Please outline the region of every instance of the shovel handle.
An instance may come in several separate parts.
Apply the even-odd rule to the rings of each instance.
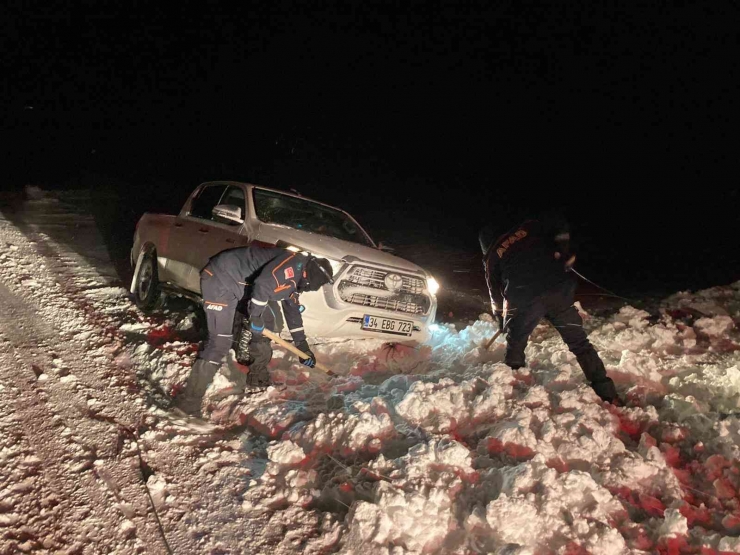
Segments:
[[[488,350],[495,340],[502,334],[503,330],[503,327],[496,332],[486,344],[485,346],[485,350]]]
[[[299,349],[292,344],[284,340],[273,332],[266,328],[261,332],[264,336],[277,343],[300,358],[304,359],[313,358]],[[331,376],[335,375],[332,371],[325,366],[317,362],[316,362],[314,367]]]

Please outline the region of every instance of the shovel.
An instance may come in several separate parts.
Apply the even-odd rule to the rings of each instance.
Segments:
[[[274,333],[266,328],[262,332],[263,335],[296,355],[300,358],[304,359],[313,358],[303,352],[292,344],[284,340]],[[332,372],[329,368],[317,362],[315,364],[315,368],[320,370],[330,376],[335,376],[336,374]]]

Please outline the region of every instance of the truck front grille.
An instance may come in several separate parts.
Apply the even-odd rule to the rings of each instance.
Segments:
[[[393,298],[380,297],[359,293],[355,293],[342,300],[351,304],[379,309],[405,313],[410,314],[422,314],[425,312],[423,307],[415,303],[392,299]]]
[[[352,266],[340,282],[338,288],[341,300],[354,305],[408,314],[426,314],[431,306],[431,298],[426,292],[426,283],[424,279],[412,275],[404,274],[363,266]]]
[[[382,290],[388,290],[385,281],[386,276],[391,272],[367,267],[355,266],[349,271],[345,280],[355,284]],[[426,286],[425,280],[414,276],[399,274],[402,280],[401,293],[418,294],[423,294]]]

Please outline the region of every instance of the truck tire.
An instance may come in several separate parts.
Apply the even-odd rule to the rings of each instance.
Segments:
[[[249,366],[254,360],[250,352],[250,344],[252,337],[252,333],[249,329],[249,318],[238,310],[235,319],[234,331],[236,360],[241,364]],[[274,332],[280,334],[284,327],[284,321],[281,309],[276,301],[269,301],[268,306],[274,321]]]
[[[159,288],[156,253],[153,251],[149,251],[141,258],[141,266],[137,269],[137,273],[133,292],[135,303],[141,310],[146,312],[154,309],[160,299],[161,294]]]

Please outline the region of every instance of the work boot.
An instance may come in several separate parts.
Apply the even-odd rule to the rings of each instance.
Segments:
[[[272,349],[269,340],[253,340],[250,346],[253,359],[252,363],[249,367],[249,373],[247,377],[247,386],[250,392],[256,392],[263,391],[269,387],[271,383],[268,365],[272,357]]]
[[[595,350],[589,346],[587,350],[576,355],[577,360],[590,384],[593,389],[602,400],[612,403],[618,398],[614,383],[607,375],[603,362]]]
[[[619,406],[624,405],[618,395],[614,383],[609,377],[604,380],[596,383],[592,383],[591,386],[595,392],[601,399],[610,403],[615,404],[615,406]]]
[[[192,416],[201,417],[202,413],[201,405],[206,391],[211,383],[219,367],[217,364],[202,359],[198,359],[193,365],[184,390],[176,396],[173,406]]]
[[[258,372],[251,372],[247,378],[246,388],[251,392],[265,391],[271,384],[270,376],[268,371],[265,367]]]
[[[230,385],[218,390],[212,397],[213,401],[217,402],[231,395],[243,396],[247,382],[247,375],[249,372],[249,367],[243,365],[236,360],[235,352],[232,348],[227,356],[227,364],[223,366],[221,371],[223,376],[230,382]]]

